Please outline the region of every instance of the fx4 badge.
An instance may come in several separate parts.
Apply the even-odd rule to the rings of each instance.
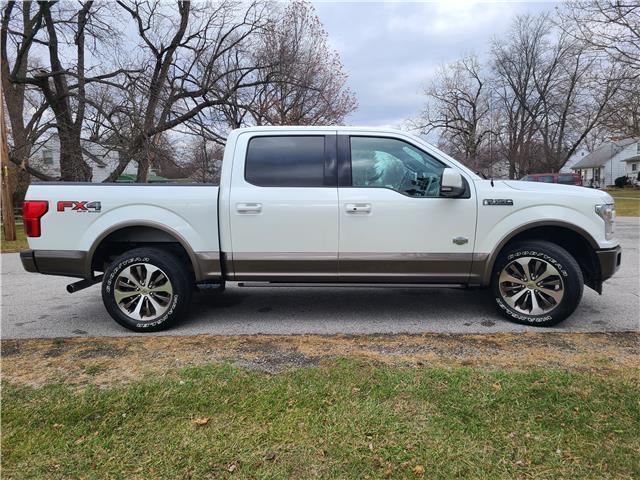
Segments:
[[[57,201],[57,212],[64,212],[68,210],[79,212],[87,212],[96,213],[101,211],[101,202],[97,201]]]
[[[513,206],[513,200],[511,199],[484,199],[483,201],[483,205],[488,206]]]

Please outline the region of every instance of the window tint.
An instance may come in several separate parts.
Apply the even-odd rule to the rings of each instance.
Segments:
[[[542,175],[538,177],[538,181],[540,182],[549,183],[554,183],[554,180],[552,175]]]
[[[559,175],[558,178],[558,183],[562,184],[573,185],[575,184],[575,179],[573,175]]]
[[[389,188],[409,196],[418,197],[439,197],[441,178],[445,165],[418,149],[403,141],[395,139],[374,137],[351,137],[352,185],[356,187],[378,187]]]
[[[269,187],[324,187],[324,136],[275,136],[273,137],[255,137],[250,140],[248,147],[245,168],[245,180],[253,185]]]

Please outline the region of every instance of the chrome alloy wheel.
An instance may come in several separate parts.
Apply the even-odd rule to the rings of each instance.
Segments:
[[[509,307],[518,312],[535,316],[547,314],[561,303],[564,295],[564,286],[561,274],[556,267],[544,260],[533,257],[521,257],[507,264],[501,272],[498,280],[500,293],[503,299]]]
[[[173,295],[173,288],[167,275],[159,268],[148,263],[136,263],[125,268],[117,277],[115,282],[114,293],[115,302],[123,313],[134,320],[149,321],[154,320],[166,313],[170,306]]]

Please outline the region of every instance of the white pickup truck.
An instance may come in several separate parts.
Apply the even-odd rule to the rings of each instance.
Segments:
[[[156,331],[173,325],[186,314],[193,290],[199,285],[224,287],[225,282],[275,282],[297,284],[428,284],[489,288],[498,310],[513,322],[550,327],[573,313],[583,294],[583,283],[601,294],[603,282],[614,274],[621,262],[621,248],[612,235],[615,213],[612,196],[600,191],[565,185],[484,179],[418,137],[394,130],[344,127],[257,127],[235,130],[229,135],[224,154],[220,185],[33,183],[27,192],[23,216],[31,250],[20,254],[26,271],[82,278],[67,288],[69,293],[101,282],[104,305],[116,322],[134,331]]]

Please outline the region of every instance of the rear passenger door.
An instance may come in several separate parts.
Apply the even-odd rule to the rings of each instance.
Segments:
[[[232,249],[232,265],[235,280],[276,280],[287,281],[306,280],[331,281],[337,279],[338,223],[338,209],[336,159],[336,137],[334,132],[303,130],[298,134],[244,134],[239,137],[235,152],[246,152],[243,161],[235,157],[231,182],[229,212]]]

